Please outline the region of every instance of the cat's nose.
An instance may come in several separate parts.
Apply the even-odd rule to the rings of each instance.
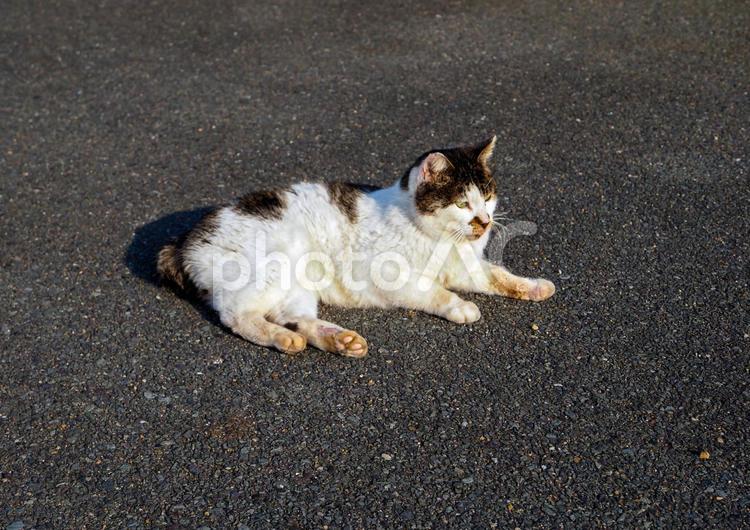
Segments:
[[[470,223],[475,233],[482,234],[486,230],[490,223],[490,219],[486,216],[475,216]]]
[[[490,221],[489,216],[485,215],[478,215],[472,220],[472,224],[478,225],[479,226],[484,229],[490,224]]]

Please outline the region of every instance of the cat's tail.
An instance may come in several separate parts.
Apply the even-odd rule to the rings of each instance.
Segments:
[[[180,250],[175,244],[166,244],[160,251],[158,255],[157,267],[157,271],[162,280],[171,283],[183,291],[189,291],[192,286],[192,283],[183,266]]]

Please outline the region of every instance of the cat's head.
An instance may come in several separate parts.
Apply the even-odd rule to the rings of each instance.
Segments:
[[[497,141],[494,137],[477,145],[430,151],[422,155],[404,175],[400,184],[402,189],[410,194],[416,214],[415,220],[422,229],[433,237],[451,237],[473,241],[481,239],[486,242],[490,232],[493,214],[497,200],[496,184],[488,164]]]

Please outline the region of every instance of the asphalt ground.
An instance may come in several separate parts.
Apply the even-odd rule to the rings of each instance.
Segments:
[[[749,252],[750,227],[750,6],[745,2],[384,2],[114,1],[82,2],[3,0],[0,7],[0,525],[14,528],[426,528],[747,527],[750,521]],[[324,317],[356,330],[369,340],[372,354],[360,361],[309,351],[295,358],[251,345],[217,325],[215,316],[154,283],[153,252],[164,239],[195,220],[196,210],[251,190],[308,179],[390,184],[421,151],[498,134],[495,168],[504,211],[537,225],[536,235],[513,238],[502,257],[511,270],[554,280],[559,292],[544,304],[475,296],[484,318],[466,327],[409,311],[323,309]]]

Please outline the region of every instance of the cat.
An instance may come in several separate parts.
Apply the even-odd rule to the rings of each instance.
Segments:
[[[498,191],[489,164],[496,142],[496,136],[477,145],[428,151],[418,158],[393,185],[382,189],[339,182],[296,184],[286,188],[253,192],[207,214],[191,231],[159,251],[157,268],[161,278],[181,290],[198,294],[217,311],[222,323],[236,334],[253,343],[291,353],[302,351],[308,343],[319,349],[352,357],[364,357],[368,351],[367,341],[356,332],[317,318],[318,302],[347,307],[395,307],[417,309],[460,324],[476,322],[481,316],[477,305],[458,296],[453,291],[475,292],[538,301],[551,297],[556,287],[549,280],[524,278],[481,258],[491,232]]]

